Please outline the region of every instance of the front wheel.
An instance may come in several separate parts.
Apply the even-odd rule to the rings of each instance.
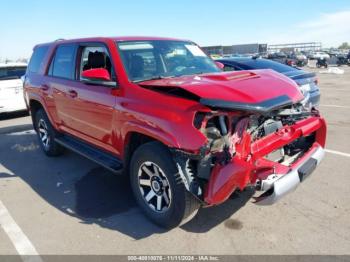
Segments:
[[[196,213],[200,205],[198,201],[186,190],[175,164],[169,151],[165,146],[157,142],[150,142],[139,147],[133,155],[130,165],[130,176],[131,184],[137,203],[151,221],[165,228],[169,229],[177,226],[193,217]]]

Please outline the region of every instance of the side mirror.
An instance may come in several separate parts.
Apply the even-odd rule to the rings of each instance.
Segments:
[[[223,70],[225,66],[224,65],[223,63],[216,61],[215,63],[218,68],[222,70]]]
[[[105,81],[111,81],[111,78],[109,73],[106,69],[102,68],[94,68],[96,69],[91,69],[82,71],[81,77],[87,80],[92,80],[92,81],[96,80]]]
[[[115,88],[117,87],[117,84],[114,80],[113,82],[109,73],[107,69],[101,68],[94,68],[96,69],[91,69],[82,71],[81,76],[81,81],[85,83],[85,84],[105,86]]]

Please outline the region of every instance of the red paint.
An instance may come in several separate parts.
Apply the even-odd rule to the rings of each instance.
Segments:
[[[91,69],[83,71],[81,75],[84,78],[88,79],[97,80],[110,81],[111,79],[110,75],[108,71],[109,70],[107,70],[103,68],[98,68],[94,69]]]
[[[284,81],[285,77],[275,73],[271,70],[257,70],[255,71],[248,71],[226,72],[196,76],[186,76],[178,77],[175,79],[165,79],[148,81],[141,84],[143,85],[166,87],[180,87],[203,98],[211,98],[237,102],[254,103],[258,103],[282,95],[288,95],[291,100],[295,102],[302,100],[303,97],[294,81]]]
[[[250,159],[246,160],[246,153],[240,154],[243,149],[236,146],[238,153],[229,164],[222,166],[216,165],[213,171],[205,193],[205,201],[210,205],[215,205],[224,202],[233,192],[236,188],[243,189],[249,184],[255,184],[257,179],[264,179],[272,173],[285,174],[292,168],[305,159],[319,146],[324,147],[325,143],[326,124],[323,118],[317,117],[312,117],[298,122],[292,126],[269,135],[251,144],[251,155]],[[309,135],[316,130],[316,140],[311,148],[297,161],[288,168],[284,165],[262,158],[276,149],[288,144],[300,137]],[[250,144],[249,141],[245,142],[244,141],[240,144]]]
[[[227,72],[194,76],[185,76],[169,79],[155,80],[142,83],[143,87],[137,84],[130,82],[116,46],[115,41],[139,40],[162,40],[163,38],[149,37],[125,37],[121,38],[89,38],[56,42],[50,43],[49,53],[43,61],[43,65],[37,74],[28,73],[27,81],[25,85],[25,92],[29,99],[37,101],[44,107],[53,125],[58,131],[69,133],[107,151],[122,159],[132,133],[136,132],[150,137],[161,142],[171,148],[176,148],[192,153],[198,153],[201,147],[207,142],[207,137],[192,125],[194,117],[197,112],[210,112],[211,110],[196,101],[152,91],[144,87],[157,86],[161,88],[179,87],[202,98],[220,99],[230,101],[245,103],[256,103],[283,95],[287,95],[294,102],[300,101],[303,97],[295,83],[287,78],[270,70]],[[224,202],[237,187],[243,189],[249,183],[254,183],[257,178],[265,176],[271,172],[272,164],[261,157],[303,135],[316,131],[316,143],[324,147],[325,143],[326,129],[324,120],[319,117],[313,117],[302,121],[277,133],[272,134],[258,141],[252,143],[249,135],[244,129],[242,138],[237,141],[236,149],[237,153],[230,163],[225,166],[218,165],[214,167],[209,181],[205,189],[205,201],[210,205]],[[110,53],[111,59],[117,78],[117,88],[111,88],[106,86],[88,85],[80,81],[54,78],[47,75],[49,64],[57,45],[64,43],[81,43],[100,43],[105,45]],[[96,78],[106,80],[110,78],[102,68],[84,71],[82,76],[88,78]],[[281,166],[277,166],[278,171],[285,174],[288,170]],[[46,91],[39,88],[45,85],[49,88]],[[69,95],[72,90],[76,93],[75,97]],[[229,114],[242,114],[239,112],[232,112]]]

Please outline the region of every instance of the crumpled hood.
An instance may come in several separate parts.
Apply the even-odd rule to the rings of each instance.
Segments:
[[[228,72],[224,72],[212,74],[205,74],[197,76],[185,76],[173,78],[147,81],[143,82],[140,85],[146,88],[154,88],[166,92],[167,89],[178,88],[182,89],[198,97],[201,103],[208,106],[213,107],[232,109],[239,109],[244,110],[245,107],[256,107],[251,111],[268,111],[278,107],[298,102],[302,100],[303,96],[294,81],[283,75],[270,70],[248,70],[250,71]]]

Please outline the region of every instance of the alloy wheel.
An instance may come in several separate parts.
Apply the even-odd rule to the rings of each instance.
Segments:
[[[49,147],[50,139],[46,122],[45,123],[44,119],[40,119],[38,123],[38,130],[39,136],[43,145],[46,149]]]
[[[148,161],[141,164],[138,171],[138,183],[141,194],[144,200],[150,208],[154,211],[163,213],[163,212],[167,211],[171,204],[172,194],[169,182],[167,178],[161,168],[153,162]]]

